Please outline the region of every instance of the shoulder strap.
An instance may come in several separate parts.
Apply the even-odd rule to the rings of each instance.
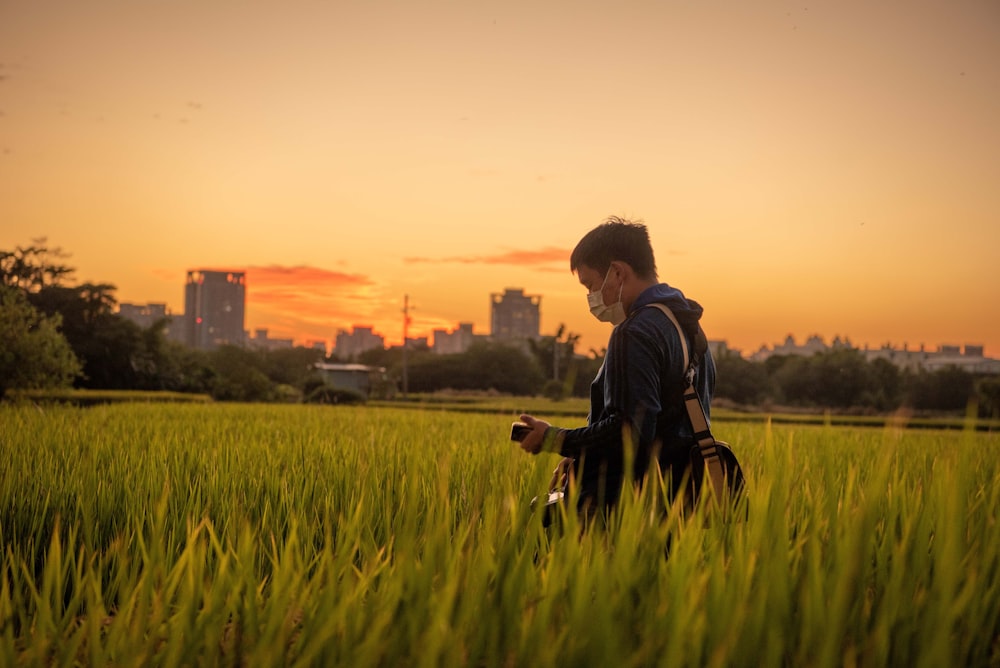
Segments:
[[[705,462],[714,488],[717,494],[721,495],[725,489],[725,473],[719,455],[716,440],[711,433],[707,417],[694,384],[695,375],[691,366],[687,338],[676,317],[668,307],[661,303],[653,303],[646,306],[656,308],[665,314],[676,328],[680,338],[684,361],[686,388],[684,392],[684,402],[694,433],[694,438]]]
[[[647,307],[653,307],[658,309],[666,315],[677,329],[681,343],[685,372],[686,372],[691,363],[687,338],[683,330],[676,317],[668,307],[661,303],[655,302],[647,305]]]

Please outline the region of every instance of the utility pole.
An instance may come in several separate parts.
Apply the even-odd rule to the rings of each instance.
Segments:
[[[553,380],[559,381],[560,342],[560,340],[565,328],[561,323],[557,330],[553,336]]]
[[[409,313],[408,295],[404,295],[404,302],[403,315],[404,313],[403,330],[402,359],[402,392],[405,399],[408,393],[408,373],[407,360],[408,338],[408,327],[411,321]]]
[[[553,337],[553,379],[558,382],[559,379],[559,365],[560,355],[558,334]]]

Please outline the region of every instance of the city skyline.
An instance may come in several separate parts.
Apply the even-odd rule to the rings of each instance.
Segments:
[[[734,346],[725,338],[709,337],[710,342],[725,345],[726,349],[736,352],[749,359],[763,359],[770,355],[793,349],[807,350],[832,349],[844,347],[865,351],[891,350],[905,352],[947,353],[957,355],[990,356],[990,352],[983,343],[969,340],[960,340],[914,343],[909,340],[855,343],[850,336],[842,333],[826,334],[818,332],[800,333],[789,332],[779,339],[762,343],[752,350]],[[364,323],[352,323],[337,328],[327,336],[304,338],[273,336],[276,332],[265,324],[254,328],[244,327],[244,333],[248,344],[264,342],[310,347],[322,344],[327,354],[338,354],[338,340],[347,340],[347,356],[353,356],[377,343],[379,347],[388,348],[401,343],[403,338],[394,343],[375,327]],[[443,334],[448,340],[444,343],[449,352],[459,352],[476,338],[496,338],[491,326],[485,332],[476,330],[476,323],[469,320],[460,320],[450,325],[408,336],[407,341],[426,341],[431,348],[438,348],[437,336]],[[133,302],[119,302],[119,313],[144,327],[149,327],[159,316],[180,318],[187,329],[186,313],[172,311],[168,304],[160,302],[137,303]],[[524,288],[507,288],[504,294],[494,293],[489,294],[491,307],[495,307],[507,297],[533,302],[534,309],[541,315],[540,301],[544,295],[525,295]],[[187,274],[194,272],[243,273],[238,270],[200,270],[188,270]],[[552,336],[556,332],[539,330],[539,336]],[[577,354],[583,354],[588,348],[578,345]],[[511,337],[507,334],[501,334],[500,341]],[[358,348],[358,336],[364,343]],[[569,329],[568,335],[578,334]],[[463,343],[452,339],[457,336]],[[402,316],[399,324],[402,329]]]
[[[331,330],[363,324],[383,333],[389,345],[401,341],[403,296],[411,298],[412,337],[467,321],[485,332],[490,322],[488,294],[514,286],[545,297],[540,330],[553,333],[560,324],[581,336],[581,349],[604,347],[610,329],[592,318],[567,258],[577,239],[610,214],[642,219],[648,224],[661,278],[704,306],[707,335],[748,352],[795,334],[849,337],[859,345],[983,344],[988,354],[1000,352],[1000,224],[1000,46],[997,4],[980,0],[796,5],[779,0],[698,4],[573,2],[481,4],[356,2],[216,3],[53,0],[0,5],[0,248],[14,248],[40,236],[70,253],[77,280],[115,283],[119,302],[163,302],[177,310],[187,267],[232,267],[247,273],[247,329],[267,328],[278,338],[329,339]]]

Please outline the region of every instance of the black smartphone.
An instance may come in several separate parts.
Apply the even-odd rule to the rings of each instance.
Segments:
[[[520,422],[513,422],[511,429],[510,440],[520,442],[532,431],[532,427]]]

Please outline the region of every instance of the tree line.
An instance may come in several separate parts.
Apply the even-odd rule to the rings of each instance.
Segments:
[[[884,359],[867,360],[860,350],[845,348],[820,352],[810,356],[773,356],[762,362],[751,362],[734,353],[724,353],[716,358],[718,377],[716,395],[741,405],[759,408],[782,406],[876,413],[886,413],[905,408],[920,411],[964,412],[971,407],[982,417],[1000,417],[1000,376],[978,376],[953,366],[934,371],[902,369]]]
[[[207,394],[224,401],[344,401],[364,399],[346,391],[335,391],[325,385],[314,366],[318,362],[356,361],[387,369],[382,391],[400,390],[404,375],[409,392],[488,391],[514,395],[542,395],[554,398],[589,396],[590,384],[602,362],[604,351],[590,350],[588,355],[574,354],[579,337],[560,326],[555,334],[517,345],[494,342],[478,342],[461,354],[438,355],[425,346],[407,349],[405,367],[401,348],[368,350],[356,360],[344,360],[307,347],[263,351],[227,345],[211,351],[193,349],[166,339],[166,319],[144,328],[116,313],[115,286],[107,283],[71,283],[73,269],[60,249],[49,249],[42,239],[28,246],[0,252],[0,397],[9,389],[81,388],[131,390],[161,390]],[[718,356],[716,396],[753,409],[783,406],[887,413],[903,407],[929,411],[962,411],[974,403],[981,415],[1000,417],[1000,378],[975,376],[954,367],[937,371],[903,371],[885,360],[867,361],[859,350],[837,349],[807,357],[776,356],[758,364],[731,353]]]
[[[40,239],[30,245],[0,252],[0,398],[9,389],[43,389],[68,387],[107,390],[158,390],[206,394],[225,401],[290,401],[303,400],[346,401],[363,399],[348,391],[331,391],[315,368],[315,363],[357,361],[386,368],[388,388],[397,387],[404,372],[400,348],[365,352],[360,360],[344,360],[304,346],[270,351],[225,345],[213,350],[197,350],[166,339],[166,318],[145,329],[116,313],[116,287],[109,283],[71,283],[74,269],[64,262],[68,256]],[[597,368],[595,362],[577,361],[572,353],[577,337],[560,328],[557,335],[519,346],[480,342],[458,355],[435,355],[425,346],[408,350],[407,375],[410,392],[431,392],[444,389],[483,390],[526,395],[545,392],[552,396],[566,396],[586,390],[581,380]]]

